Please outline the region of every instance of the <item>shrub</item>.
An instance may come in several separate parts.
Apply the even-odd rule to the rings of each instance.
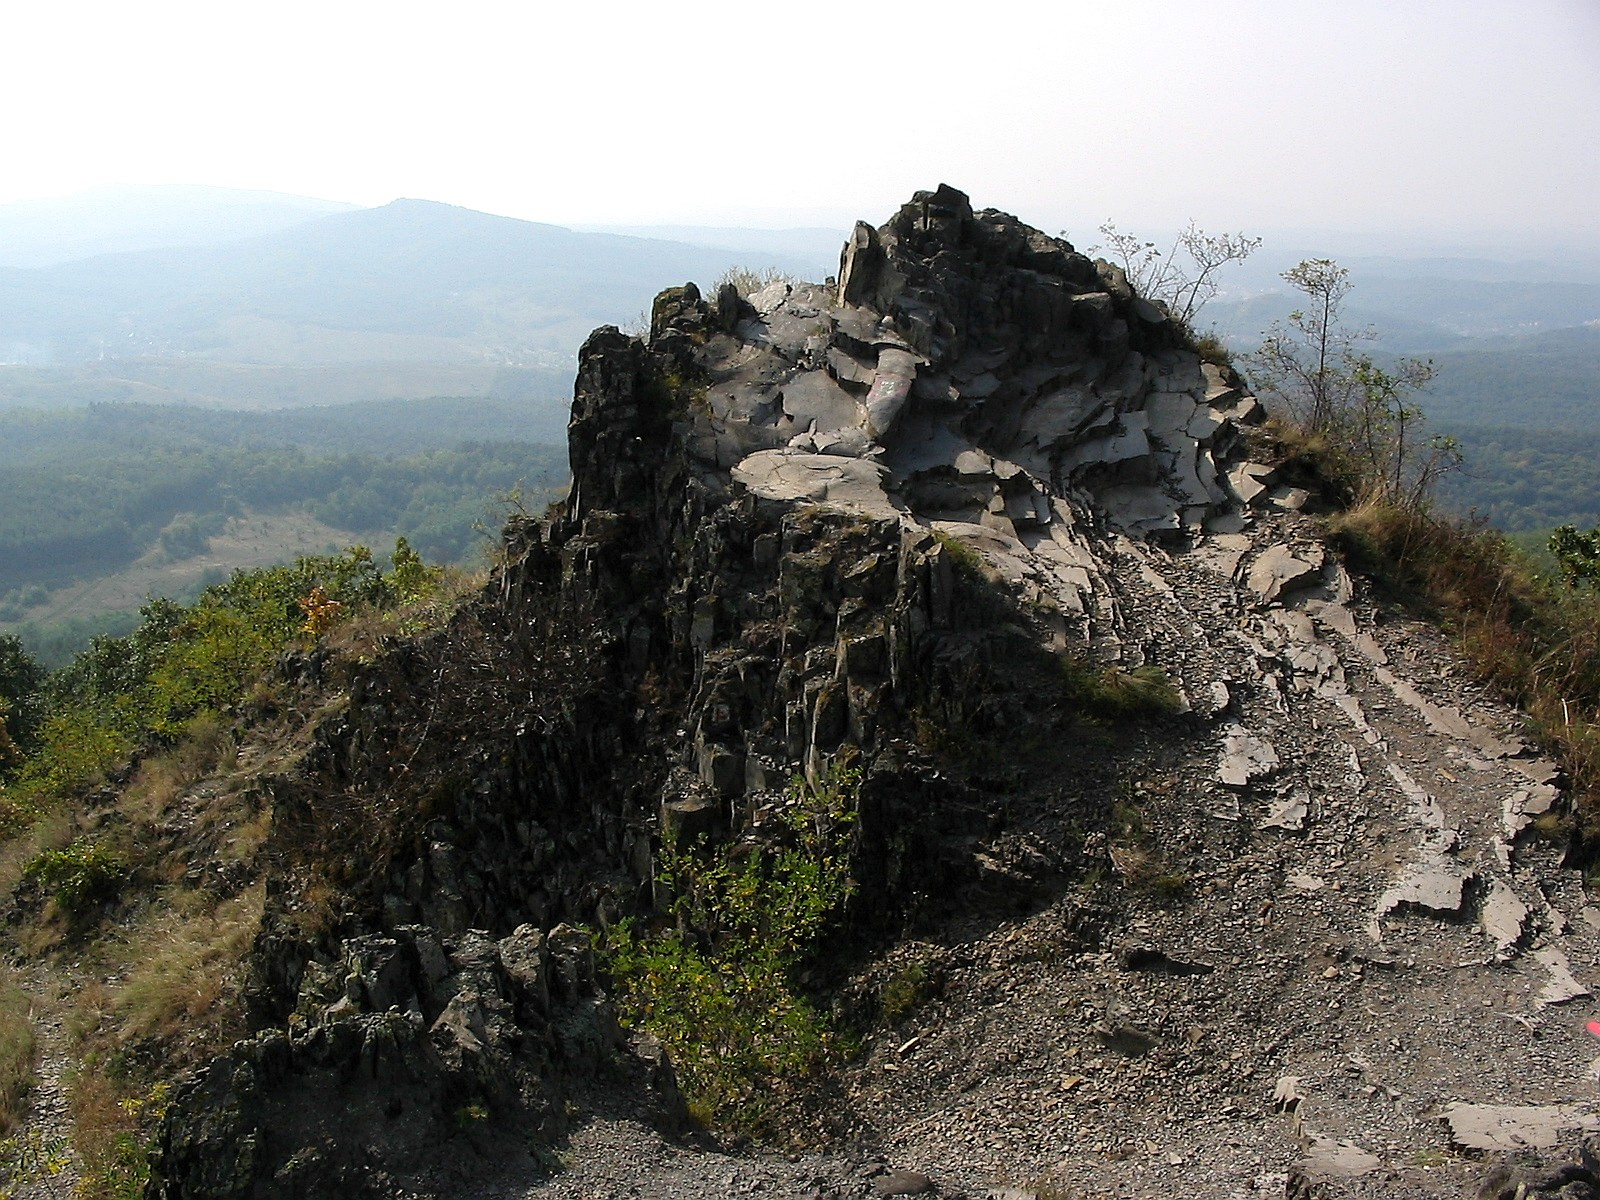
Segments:
[[[1193,348],[1202,360],[1227,370],[1234,370],[1234,363],[1232,352],[1220,336],[1213,331],[1193,337]]]
[[[1425,510],[1438,479],[1461,466],[1462,457],[1453,438],[1423,436],[1424,412],[1409,399],[1435,377],[1432,362],[1406,357],[1384,366],[1355,347],[1377,335],[1372,330],[1351,330],[1341,323],[1341,307],[1352,286],[1347,269],[1328,259],[1311,259],[1299,263],[1281,276],[1306,296],[1310,304],[1291,313],[1287,325],[1275,322],[1249,360],[1259,394],[1291,417],[1294,425],[1309,435],[1327,440],[1354,478],[1362,497],[1396,507]]]
[[[322,636],[351,617],[403,605],[412,618],[394,625],[402,633],[442,622],[437,602],[445,590],[446,573],[424,564],[403,538],[396,542],[392,571],[384,573],[366,547],[353,547],[338,555],[300,558],[292,565],[237,571],[225,582],[208,587],[195,604],[184,606],[160,598],[141,608],[142,623],[127,637],[98,636],[71,664],[51,677],[40,692],[40,712],[26,759],[0,787],[0,837],[15,835],[62,797],[94,784],[140,748],[176,744],[187,736],[195,719],[236,710],[282,655],[302,638]]]
[[[1573,525],[1564,525],[1554,530],[1549,539],[1548,546],[1556,561],[1564,582],[1571,588],[1586,583],[1593,585],[1600,584],[1600,527],[1581,534]]]
[[[795,276],[774,266],[756,269],[744,266],[734,266],[725,271],[713,284],[709,294],[714,298],[724,285],[732,284],[740,296],[746,299],[774,282],[780,282],[793,286],[798,282]]]
[[[45,674],[39,664],[29,656],[20,639],[14,634],[0,634],[0,780],[21,760],[22,755],[32,744],[39,716],[36,694]]]
[[[890,1025],[897,1024],[935,997],[943,984],[935,965],[929,957],[918,957],[895,972],[883,985],[880,995],[881,1020]]]
[[[746,843],[718,848],[663,848],[658,883],[671,897],[668,927],[643,932],[630,920],[611,930],[606,943],[607,967],[617,986],[624,1019],[653,1033],[669,1051],[694,1116],[705,1123],[750,1134],[774,1132],[777,1100],[772,1084],[808,1075],[829,1060],[841,1047],[825,1016],[797,989],[795,973],[824,927],[853,890],[847,863],[860,775],[849,769],[838,769],[815,790],[797,781],[782,812],[782,844],[766,847]]]
[[[35,883],[48,890],[58,909],[73,923],[78,923],[91,912],[119,895],[124,879],[124,863],[122,857],[104,846],[79,841],[61,850],[43,850],[24,866],[22,876],[24,882]]]
[[[1092,253],[1104,249],[1138,294],[1161,304],[1183,329],[1190,329],[1203,306],[1218,293],[1217,273],[1230,264],[1243,262],[1260,247],[1262,239],[1239,234],[1210,235],[1199,229],[1192,220],[1175,238],[1167,252],[1108,221],[1098,227],[1106,245],[1090,247]]]

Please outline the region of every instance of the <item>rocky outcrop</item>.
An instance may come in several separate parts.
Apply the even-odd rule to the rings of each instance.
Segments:
[[[1307,1080],[1342,1070],[1321,1035],[1328,1009],[1300,1012],[1301,1034],[1270,1029],[1301,972],[1322,992],[1401,969],[1392,942],[1443,938],[1452,962],[1536,974],[1546,1008],[1579,995],[1587,942],[1555,910],[1526,831],[1557,802],[1557,778],[1490,710],[1440,700],[1301,512],[1308,496],[1246,456],[1259,407],[1230,369],[1202,360],[1162,310],[1068,245],[946,188],[919,194],[882,227],[856,226],[831,285],[773,283],[749,298],[675,287],[656,299],[647,340],[598,329],[582,347],[570,428],[570,497],[546,518],[513,521],[493,583],[444,634],[394,653],[355,680],[348,711],[325,722],[301,770],[271,783],[285,843],[353,836],[324,818],[335,799],[391,832],[329,929],[313,936],[287,881],[269,908],[252,990],[260,1032],[178,1095],[160,1160],[166,1196],[330,1194],[362,1164],[377,1190],[453,1190],[405,1155],[455,1128],[481,1169],[501,1161],[495,1130],[550,1121],[600,1064],[651,1087],[663,1123],[676,1111],[669,1067],[621,1040],[571,924],[601,927],[652,909],[661,839],[761,842],[798,776],[820,784],[844,761],[860,771],[852,906],[832,942],[838,979],[886,934],[953,918],[972,946],[1003,920],[1026,945],[1036,924],[1066,979],[997,1033],[964,1013],[880,1049],[890,1075],[936,1046],[946,1062],[995,1041],[1006,1056],[969,1071],[934,1066],[919,1088],[878,1088],[865,1069],[843,1085],[842,1125],[925,1162],[966,1135],[951,1114],[1033,1053],[1055,1071],[1028,1125],[1059,1147],[1075,1138],[1062,1098],[1081,1086],[1131,1121],[1157,1121],[1149,1091],[1193,1133],[1236,1087],[1229,1063]],[[1358,1102],[1308,1101],[1271,1155],[1328,1145],[1340,1171],[1371,1160],[1359,1112]],[[1092,921],[1055,908],[1069,881],[1115,881]],[[988,1172],[1050,1154],[1010,1127],[971,1153],[1010,1156]],[[1158,798],[1163,852],[1131,836],[1130,798]],[[1449,1031],[1457,1054],[1496,1030],[1483,1004]],[[1056,1052],[1142,1064],[1094,1083]],[[1215,1181],[1198,1150],[1166,1165],[1200,1195]],[[1158,727],[1126,720],[1141,686],[1164,699]],[[983,994],[1005,946],[967,965],[973,995]],[[1453,1075],[1446,1101],[1489,1100]],[[293,1096],[311,1097],[316,1119],[289,1117]],[[1293,911],[1319,941],[1273,921]],[[1117,933],[1117,919],[1138,920],[1137,947]]]
[[[995,801],[944,775],[911,735],[917,718],[974,735],[1016,723],[1041,701],[1022,684],[999,685],[995,582],[1041,622],[1045,670],[1054,645],[1137,666],[1143,650],[1126,645],[1102,550],[1110,529],[1186,538],[1233,510],[1226,478],[1252,407],[1221,372],[1202,364],[1162,315],[1070,247],[946,189],[919,196],[881,230],[856,229],[836,288],[776,284],[746,301],[727,289],[710,303],[691,284],[658,297],[647,342],[602,328],[582,348],[569,434],[574,482],[562,511],[509,528],[505,564],[487,595],[447,632],[357,674],[346,711],[324,722],[299,772],[269,781],[281,842],[373,855],[370,873],[352,872],[350,904],[329,933],[308,937],[289,882],[277,886],[255,957],[252,1009],[263,1031],[178,1098],[161,1157],[168,1196],[228,1195],[278,1178],[310,1138],[319,1163],[338,1164],[343,1126],[283,1128],[276,1098],[359,1077],[413,1089],[404,1120],[441,1130],[476,1095],[495,1113],[539,1111],[565,1069],[548,1042],[548,1015],[504,975],[506,940],[568,920],[602,924],[649,906],[661,836],[757,837],[797,772],[819,782],[842,755],[862,763],[853,924],[865,931],[950,902],[968,884],[1005,903],[1032,894],[1036,881],[983,839],[1003,821]],[[394,797],[422,773],[417,756],[435,763],[426,819],[396,822]],[[366,812],[399,835],[364,851],[348,818]],[[499,966],[467,988],[461,960],[498,946]],[[212,1167],[223,1143],[276,1148]],[[347,797],[344,822],[327,817],[333,796]]]
[[[428,927],[401,926],[386,933],[347,938],[338,963],[310,965],[299,988],[299,1008],[284,1029],[266,1029],[245,1041],[179,1090],[154,1158],[151,1197],[378,1196],[451,1193],[498,1158],[522,1174],[530,1173],[529,1152],[550,1144],[564,1129],[567,1088],[627,1062],[640,1099],[653,1098],[665,1127],[686,1119],[669,1067],[648,1042],[630,1047],[595,979],[591,937],[567,925],[545,934],[525,925],[496,942],[477,932],[444,939]]]

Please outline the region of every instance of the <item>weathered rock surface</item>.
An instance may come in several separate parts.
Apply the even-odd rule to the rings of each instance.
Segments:
[[[258,947],[254,1010],[262,1031],[181,1093],[163,1143],[164,1196],[334,1195],[361,1174],[374,1194],[472,1195],[472,1170],[516,1174],[498,1137],[531,1124],[576,1150],[568,1176],[541,1182],[531,1169],[507,1193],[684,1195],[781,1188],[794,1194],[1455,1195],[1483,1170],[1440,1114],[1487,1105],[1560,1112],[1558,1142],[1589,1127],[1594,1043],[1570,1010],[1600,962],[1600,920],[1538,826],[1560,804],[1557,772],[1516,737],[1514,716],[1456,677],[1438,633],[1382,610],[1344,570],[1270,466],[1247,461],[1245,432],[1260,410],[1237,377],[1198,358],[1163,312],[1070,246],[944,188],[918,195],[881,229],[856,226],[833,287],[775,284],[747,299],[674,288],[657,299],[648,341],[602,328],[583,347],[571,421],[572,493],[550,520],[514,523],[492,588],[450,635],[365,679],[343,724],[326,726],[302,775],[273,785],[283,819],[312,820],[325,796],[384,792],[421,755],[455,755],[410,843],[392,849],[355,907],[327,937],[297,935],[287,886]],[[861,1056],[832,1079],[815,1123],[849,1153],[794,1162],[676,1149],[626,1114],[565,1106],[610,1069],[655,1084],[644,1115],[671,1124],[671,1067],[621,1043],[593,970],[558,922],[604,925],[650,908],[661,835],[761,840],[795,773],[819,781],[843,754],[863,768],[853,907],[835,940],[839,1003],[872,1015],[889,980],[913,967],[940,986],[890,1024],[868,1022]],[[1090,671],[1132,687],[1141,668],[1170,679],[1181,711],[1149,725],[1091,713],[1066,681]],[[409,1157],[473,1104],[492,1113],[442,1178]],[[443,750],[434,714],[459,702],[472,695],[482,723]],[[321,1117],[290,1118],[295,1095]]]
[[[151,1196],[391,1195],[422,1190],[449,1195],[470,1184],[487,1156],[526,1175],[529,1146],[547,1145],[564,1132],[563,1102],[576,1083],[626,1065],[639,1098],[664,1127],[681,1127],[687,1120],[669,1068],[646,1043],[631,1048],[595,979],[590,935],[563,925],[544,935],[525,925],[496,943],[475,932],[444,941],[426,927],[402,926],[391,933],[345,939],[342,962],[326,967],[311,964],[301,985],[298,1010],[286,1030],[268,1029],[238,1046],[178,1091],[156,1155]]]

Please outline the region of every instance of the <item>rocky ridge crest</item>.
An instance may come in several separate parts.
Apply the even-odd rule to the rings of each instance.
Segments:
[[[831,286],[773,284],[750,298],[673,288],[657,299],[647,340],[599,329],[583,346],[570,427],[573,487],[562,511],[508,528],[505,566],[437,651],[375,669],[300,775],[276,785],[285,813],[340,788],[385,786],[370,764],[393,758],[396,717],[442,704],[447,647],[477,644],[509,687],[424,825],[320,944],[270,920],[258,947],[257,1034],[181,1093],[167,1127],[158,1193],[169,1197],[316,1194],[467,1194],[469,1172],[422,1149],[452,1142],[515,1176],[507,1127],[582,1140],[571,1109],[606,1061],[666,1129],[682,1118],[668,1063],[618,1030],[579,930],[649,908],[662,835],[759,840],[796,772],[818,781],[843,754],[863,764],[849,989],[867,995],[909,954],[942,978],[942,994],[873,1035],[844,1077],[833,1133],[966,1191],[1044,1181],[1124,1195],[1254,1195],[1456,1186],[1483,1152],[1554,1145],[1594,1126],[1584,1033],[1563,1017],[1597,956],[1600,915],[1529,827],[1559,804],[1557,772],[1515,736],[1512,716],[1463,683],[1435,633],[1384,613],[1347,574],[1301,511],[1309,497],[1248,458],[1247,430],[1261,411],[1230,370],[1202,361],[1164,312],[1068,245],[944,188],[917,196],[879,230],[858,224]],[[1156,667],[1176,688],[1178,713],[1150,725],[1087,720],[1054,668],[1064,659],[1126,674]],[[859,1162],[816,1174],[816,1193],[875,1187]],[[349,1115],[300,1125],[284,1114],[332,1107]],[[563,690],[553,703],[552,647],[563,638]],[[655,1192],[642,1153],[630,1185]],[[584,1186],[583,1164],[549,1193]]]

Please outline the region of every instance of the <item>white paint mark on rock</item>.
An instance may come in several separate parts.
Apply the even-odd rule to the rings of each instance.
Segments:
[[[1564,952],[1553,946],[1534,951],[1533,957],[1549,974],[1550,980],[1538,995],[1537,1002],[1544,1006],[1558,1005],[1578,998],[1591,996],[1592,992],[1572,974],[1570,964]]]
[[[1486,935],[1491,938],[1502,953],[1512,950],[1522,938],[1529,910],[1504,881],[1495,880],[1482,906],[1481,921]]]
[[[1381,1166],[1382,1162],[1378,1157],[1352,1142],[1309,1133],[1309,1152],[1301,1164],[1303,1169],[1314,1174],[1328,1174],[1348,1177],[1368,1174]]]
[[[1303,791],[1297,791],[1288,798],[1275,803],[1261,822],[1261,827],[1279,829],[1289,832],[1299,832],[1304,831],[1309,814],[1309,795]]]

